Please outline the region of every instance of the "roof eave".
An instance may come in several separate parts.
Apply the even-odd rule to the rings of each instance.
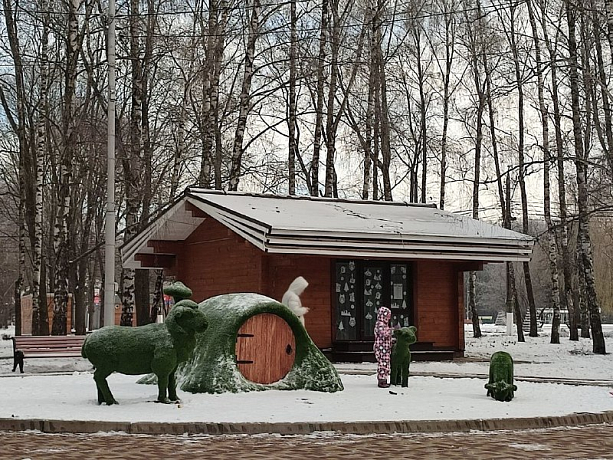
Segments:
[[[371,248],[332,248],[310,247],[278,246],[266,246],[266,252],[273,254],[303,254],[305,255],[354,258],[379,258],[402,259],[411,259],[415,260],[422,259],[450,260],[461,261],[478,261],[491,263],[512,262],[521,262],[530,261],[530,254],[520,253],[497,254],[495,253],[468,253],[445,251],[415,251],[408,249],[403,251],[393,250],[379,250]]]

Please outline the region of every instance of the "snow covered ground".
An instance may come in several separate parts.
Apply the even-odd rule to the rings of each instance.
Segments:
[[[376,388],[375,364],[337,364],[346,390],[332,394],[303,391],[268,391],[252,393],[214,395],[179,392],[183,403],[170,405],[152,404],[157,394],[155,386],[135,384],[136,377],[114,374],[109,379],[110,387],[120,404],[115,406],[97,406],[96,391],[89,363],[82,359],[26,359],[26,374],[12,374],[11,341],[0,339],[0,417],[77,420],[149,421],[170,422],[302,422],[406,420],[453,420],[566,415],[581,412],[613,411],[613,327],[605,326],[608,355],[593,355],[591,339],[582,339],[578,342],[571,342],[563,336],[559,345],[550,344],[547,334],[537,338],[526,337],[526,343],[518,343],[516,337],[504,335],[503,331],[484,326],[485,337],[475,340],[467,330],[466,358],[449,362],[416,362],[411,365],[411,375],[408,388],[394,387],[387,389]],[[485,383],[491,354],[499,350],[507,351],[514,357],[518,391],[511,403],[498,402],[486,396]],[[0,334],[12,335],[13,331],[0,330]]]

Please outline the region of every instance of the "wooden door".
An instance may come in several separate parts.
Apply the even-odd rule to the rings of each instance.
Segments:
[[[261,313],[249,318],[238,331],[235,350],[238,369],[244,377],[253,382],[267,384],[276,382],[284,378],[293,366],[295,358],[295,338],[292,330],[285,320],[275,314]]]

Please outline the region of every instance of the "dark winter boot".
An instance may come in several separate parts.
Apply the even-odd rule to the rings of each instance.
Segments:
[[[378,387],[381,388],[387,388],[391,385],[387,382],[387,379],[378,379]]]

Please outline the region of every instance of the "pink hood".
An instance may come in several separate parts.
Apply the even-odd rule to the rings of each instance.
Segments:
[[[391,317],[391,311],[389,308],[385,307],[380,307],[377,313],[377,322],[381,322],[388,323]]]

